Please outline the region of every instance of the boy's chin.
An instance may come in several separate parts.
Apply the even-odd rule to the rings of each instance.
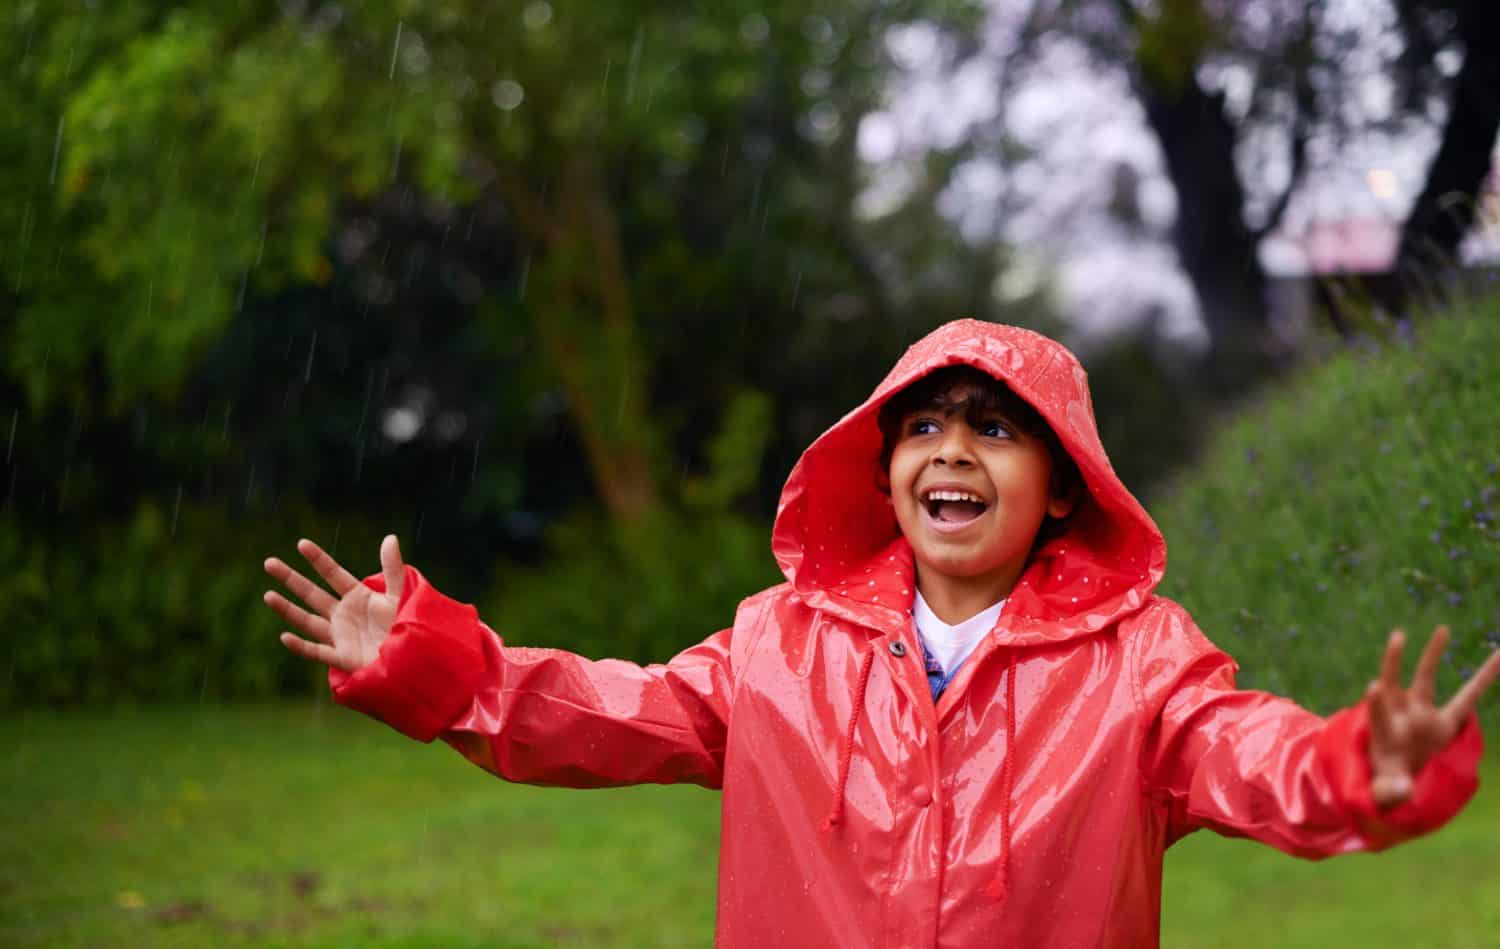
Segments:
[[[1007,572],[1008,563],[1004,558],[982,557],[955,552],[917,550],[915,558],[919,574],[932,578],[960,581],[969,581]]]

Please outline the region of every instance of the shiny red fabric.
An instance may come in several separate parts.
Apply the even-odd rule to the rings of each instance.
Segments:
[[[467,607],[446,599],[410,567],[398,618],[377,662],[353,675],[331,674],[335,697],[422,741],[440,737],[476,763],[509,780],[579,787],[686,781],[723,789],[717,944],[724,947],[1137,947],[1157,944],[1163,850],[1197,827],[1251,838],[1308,858],[1385,846],[1445,823],[1474,792],[1481,739],[1474,723],[1422,771],[1412,801],[1381,814],[1371,802],[1363,708],[1324,720],[1279,697],[1235,689],[1235,663],[1202,635],[1182,607],[1152,594],[1165,569],[1165,543],[1151,519],[1116,477],[1098,440],[1084,371],[1067,349],[1031,331],[961,320],[941,328],[911,348],[873,395],[810,446],[787,480],[773,534],[773,549],[788,582],[743,601],[731,626],[659,666],[589,660],[561,651],[508,646]],[[996,623],[934,707],[911,623],[914,563],[877,481],[878,408],[892,393],[938,367],[971,364],[1003,380],[1044,415],[1080,468],[1089,492],[1061,534],[1036,551]]]

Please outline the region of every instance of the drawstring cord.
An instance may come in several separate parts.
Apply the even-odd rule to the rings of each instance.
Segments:
[[[843,820],[845,792],[852,753],[852,745],[858,720],[863,708],[866,689],[875,654],[875,647],[873,643],[862,658],[857,684],[850,713],[848,729],[841,744],[838,775],[833,808],[821,825],[821,830],[827,832]]]

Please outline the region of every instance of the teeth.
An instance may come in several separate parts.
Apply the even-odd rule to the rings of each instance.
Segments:
[[[986,503],[978,496],[968,492],[949,490],[934,490],[926,493],[925,498],[929,501],[967,501],[982,504]]]

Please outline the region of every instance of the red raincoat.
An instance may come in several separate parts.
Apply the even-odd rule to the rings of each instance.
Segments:
[[[660,666],[589,660],[562,651],[505,646],[470,607],[447,599],[409,567],[399,615],[377,662],[351,676],[332,673],[335,697],[422,741],[440,737],[481,766],[509,780],[579,787],[687,781],[724,790],[716,943],[724,947],[1080,947],[1157,945],[1163,849],[1197,827],[1258,839],[1290,853],[1312,857],[1381,847],[1441,825],[1473,794],[1481,742],[1474,721],[1419,774],[1413,800],[1380,815],[1371,800],[1362,705],[1325,720],[1280,697],[1235,689],[1235,663],[1203,637],[1183,608],[1152,593],[1165,568],[1165,542],[1151,519],[1114,474],[1098,439],[1084,372],[1067,349],[1030,331],[974,321],[944,325],[910,349],[869,400],[817,439],[791,471],[775,523],[772,548],[788,582],[743,601],[732,625]],[[912,621],[914,561],[875,478],[881,439],[875,416],[886,397],[936,368],[970,363],[999,378],[1042,413],[1078,465],[1089,491],[1062,534],[1035,551],[998,621],[933,707]]]

